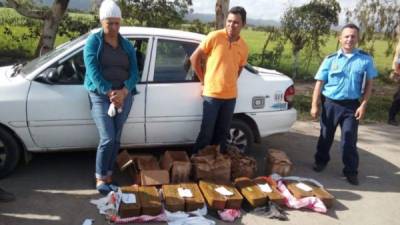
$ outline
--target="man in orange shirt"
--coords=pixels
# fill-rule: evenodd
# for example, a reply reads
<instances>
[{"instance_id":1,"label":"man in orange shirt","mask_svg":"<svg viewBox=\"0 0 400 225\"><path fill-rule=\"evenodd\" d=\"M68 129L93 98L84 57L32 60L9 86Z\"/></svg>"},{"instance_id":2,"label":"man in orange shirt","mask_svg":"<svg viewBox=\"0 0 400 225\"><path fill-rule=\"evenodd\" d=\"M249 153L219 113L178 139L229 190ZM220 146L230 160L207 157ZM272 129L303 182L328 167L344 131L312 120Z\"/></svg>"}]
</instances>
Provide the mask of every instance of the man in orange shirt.
<instances>
[{"instance_id":1,"label":"man in orange shirt","mask_svg":"<svg viewBox=\"0 0 400 225\"><path fill-rule=\"evenodd\" d=\"M190 61L197 75L204 86L202 95L204 100L203 103L203 117L200 131L193 149L193 154L208 145L220 145L221 152L226 149L226 142L229 132L230 125L233 115L237 94L237 80L243 67L247 64L248 48L245 42L240 36L240 32L246 22L246 12L244 8L236 6L230 9L226 21L225 29L210 32L191 56Z\"/></svg>"}]
</instances>

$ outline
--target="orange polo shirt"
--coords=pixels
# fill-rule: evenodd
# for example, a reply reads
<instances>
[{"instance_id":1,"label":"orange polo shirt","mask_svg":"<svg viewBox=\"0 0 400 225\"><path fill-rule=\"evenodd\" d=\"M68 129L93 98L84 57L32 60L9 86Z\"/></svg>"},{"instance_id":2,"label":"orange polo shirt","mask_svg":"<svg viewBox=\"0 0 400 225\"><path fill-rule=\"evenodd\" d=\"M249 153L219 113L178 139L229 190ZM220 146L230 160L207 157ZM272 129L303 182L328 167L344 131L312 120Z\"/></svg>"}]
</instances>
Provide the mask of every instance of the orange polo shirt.
<instances>
[{"instance_id":1,"label":"orange polo shirt","mask_svg":"<svg viewBox=\"0 0 400 225\"><path fill-rule=\"evenodd\" d=\"M205 96L223 99L231 99L237 97L237 81L239 68L246 65L248 56L248 49L247 45L241 37L238 41L230 43L227 35L225 29L210 32L200 45L200 47L204 53L208 56L205 70L203 95Z\"/></svg>"}]
</instances>

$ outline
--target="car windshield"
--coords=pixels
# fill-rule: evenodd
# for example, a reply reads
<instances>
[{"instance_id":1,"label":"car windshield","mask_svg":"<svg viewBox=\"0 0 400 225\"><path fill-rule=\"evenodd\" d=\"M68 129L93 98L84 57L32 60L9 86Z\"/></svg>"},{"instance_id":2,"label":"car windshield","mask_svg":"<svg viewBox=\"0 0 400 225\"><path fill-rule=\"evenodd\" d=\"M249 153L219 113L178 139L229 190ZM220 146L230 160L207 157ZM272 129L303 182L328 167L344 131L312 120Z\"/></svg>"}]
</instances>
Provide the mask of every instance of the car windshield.
<instances>
[{"instance_id":1,"label":"car windshield","mask_svg":"<svg viewBox=\"0 0 400 225\"><path fill-rule=\"evenodd\" d=\"M34 59L21 68L21 74L24 76L30 73L48 61L56 57L60 54L61 54L66 50L70 48L76 44L77 43L86 38L90 33L81 36L71 41L64 43L60 45L56 48L52 50L41 56Z\"/></svg>"}]
</instances>

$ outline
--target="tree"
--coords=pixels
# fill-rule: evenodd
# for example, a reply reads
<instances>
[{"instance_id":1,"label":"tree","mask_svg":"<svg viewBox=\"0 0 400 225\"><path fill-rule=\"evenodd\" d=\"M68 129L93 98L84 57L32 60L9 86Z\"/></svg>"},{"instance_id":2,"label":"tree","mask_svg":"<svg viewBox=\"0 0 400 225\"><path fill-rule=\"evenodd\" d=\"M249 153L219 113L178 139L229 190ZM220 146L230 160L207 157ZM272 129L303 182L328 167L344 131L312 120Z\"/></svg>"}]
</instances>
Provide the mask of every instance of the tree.
<instances>
[{"instance_id":1,"label":"tree","mask_svg":"<svg viewBox=\"0 0 400 225\"><path fill-rule=\"evenodd\" d=\"M346 22L353 21L357 23L362 31L359 42L361 46L365 46L363 47L372 54L374 53L374 44L377 39L383 37L387 41L388 45L386 52L387 55L394 53L393 48L399 34L397 32L400 22L400 8L398 1L390 0L360 0L356 6L353 10L347 10L346 15Z\"/></svg>"},{"instance_id":2,"label":"tree","mask_svg":"<svg viewBox=\"0 0 400 225\"><path fill-rule=\"evenodd\" d=\"M225 27L225 21L227 17L229 9L229 5L230 1L228 0L217 0L216 2L215 9L216 19L215 28L217 29L221 29Z\"/></svg>"},{"instance_id":3,"label":"tree","mask_svg":"<svg viewBox=\"0 0 400 225\"><path fill-rule=\"evenodd\" d=\"M329 33L331 25L338 25L338 15L341 9L339 3L335 0L312 0L311 2L302 6L289 8L284 14L281 20L282 28L284 36L292 43L293 67L293 79L295 79L298 73L299 62L299 53L303 48L307 46L313 49L313 51L319 51L321 45L325 45L328 36L325 35Z\"/></svg>"},{"instance_id":4,"label":"tree","mask_svg":"<svg viewBox=\"0 0 400 225\"><path fill-rule=\"evenodd\" d=\"M119 0L120 5L124 19L128 23L142 26L153 27L160 27L167 28L176 27L183 23L184 15L188 13L190 9L189 8L192 4L192 0L176 0L172 1L166 0Z\"/></svg>"},{"instance_id":5,"label":"tree","mask_svg":"<svg viewBox=\"0 0 400 225\"><path fill-rule=\"evenodd\" d=\"M40 33L40 37L39 42L35 51L35 56L53 49L59 25L69 4L69 0L54 0L54 1L50 8L41 7L37 7L32 0L7 0L8 5L12 7L20 14L27 17L35 19L42 20L43 24Z\"/></svg>"}]
</instances>

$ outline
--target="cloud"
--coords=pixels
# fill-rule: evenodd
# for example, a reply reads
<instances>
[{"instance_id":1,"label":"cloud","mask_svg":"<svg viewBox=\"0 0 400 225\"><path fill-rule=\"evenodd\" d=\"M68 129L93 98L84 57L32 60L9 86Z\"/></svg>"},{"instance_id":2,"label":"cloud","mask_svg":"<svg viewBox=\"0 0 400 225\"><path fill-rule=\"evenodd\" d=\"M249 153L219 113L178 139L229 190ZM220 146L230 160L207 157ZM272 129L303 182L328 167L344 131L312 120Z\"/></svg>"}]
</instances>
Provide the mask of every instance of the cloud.
<instances>
[{"instance_id":1,"label":"cloud","mask_svg":"<svg viewBox=\"0 0 400 225\"><path fill-rule=\"evenodd\" d=\"M238 5L242 6L246 9L248 17L255 19L274 20L279 21L286 9L291 6L300 6L310 1L308 0L230 0L230 7ZM214 14L214 11L216 0L193 0L193 5L194 13L210 14ZM341 17L343 17L346 8L354 8L357 1L349 0L339 0L342 10Z\"/></svg>"}]
</instances>

